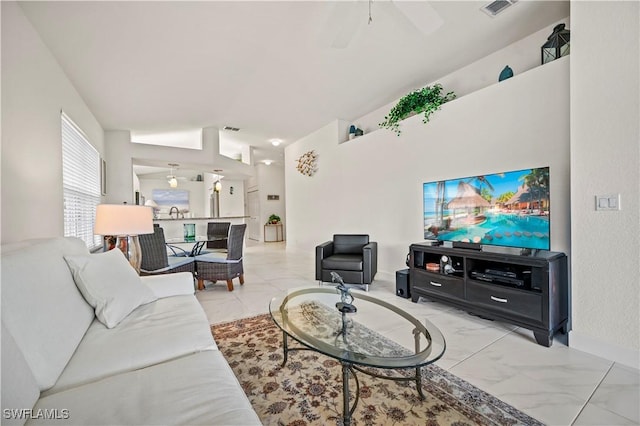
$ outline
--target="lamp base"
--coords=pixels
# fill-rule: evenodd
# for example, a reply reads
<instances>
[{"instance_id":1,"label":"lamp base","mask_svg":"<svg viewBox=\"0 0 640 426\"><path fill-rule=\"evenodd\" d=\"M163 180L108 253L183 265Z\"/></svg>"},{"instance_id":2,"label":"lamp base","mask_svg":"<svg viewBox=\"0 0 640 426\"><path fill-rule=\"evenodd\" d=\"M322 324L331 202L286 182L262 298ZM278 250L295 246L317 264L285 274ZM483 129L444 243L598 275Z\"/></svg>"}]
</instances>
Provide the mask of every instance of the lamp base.
<instances>
[{"instance_id":1,"label":"lamp base","mask_svg":"<svg viewBox=\"0 0 640 426\"><path fill-rule=\"evenodd\" d=\"M141 264L142 254L138 236L118 236L116 241L116 245L125 255L131 265L136 271L139 275Z\"/></svg>"}]
</instances>

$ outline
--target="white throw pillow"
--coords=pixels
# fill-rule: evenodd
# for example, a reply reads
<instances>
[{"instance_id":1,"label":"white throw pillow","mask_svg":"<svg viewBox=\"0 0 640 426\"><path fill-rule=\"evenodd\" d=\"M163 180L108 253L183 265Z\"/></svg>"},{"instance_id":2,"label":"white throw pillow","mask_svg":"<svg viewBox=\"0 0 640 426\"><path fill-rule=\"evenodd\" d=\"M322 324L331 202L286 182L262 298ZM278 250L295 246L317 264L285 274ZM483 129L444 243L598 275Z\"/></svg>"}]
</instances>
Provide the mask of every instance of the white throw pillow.
<instances>
[{"instance_id":1,"label":"white throw pillow","mask_svg":"<svg viewBox=\"0 0 640 426\"><path fill-rule=\"evenodd\" d=\"M129 314L139 306L153 301L157 299L153 292L145 285L120 250L114 249L107 252L96 254L77 256L68 256L64 257L73 275L75 283L88 303L95 308L96 317L108 328L112 328L116 326Z\"/></svg>"}]
</instances>

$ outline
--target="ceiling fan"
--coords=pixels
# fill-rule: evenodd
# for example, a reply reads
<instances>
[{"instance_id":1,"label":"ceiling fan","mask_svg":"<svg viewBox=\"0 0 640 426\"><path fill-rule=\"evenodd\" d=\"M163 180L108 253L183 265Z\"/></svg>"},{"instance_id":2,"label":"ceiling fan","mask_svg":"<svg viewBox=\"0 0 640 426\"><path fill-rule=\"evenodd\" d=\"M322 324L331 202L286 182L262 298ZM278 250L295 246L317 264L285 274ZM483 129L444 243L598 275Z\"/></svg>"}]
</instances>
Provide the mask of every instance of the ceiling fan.
<instances>
[{"instance_id":1,"label":"ceiling fan","mask_svg":"<svg viewBox=\"0 0 640 426\"><path fill-rule=\"evenodd\" d=\"M332 2L332 8L328 17L323 36L331 48L340 49L347 48L366 22L368 26L381 25L392 26L393 30L404 31L415 36L428 35L437 30L445 22L427 0L408 1L401 1L383 0L379 1L367 0L365 1L344 1Z\"/></svg>"}]
</instances>

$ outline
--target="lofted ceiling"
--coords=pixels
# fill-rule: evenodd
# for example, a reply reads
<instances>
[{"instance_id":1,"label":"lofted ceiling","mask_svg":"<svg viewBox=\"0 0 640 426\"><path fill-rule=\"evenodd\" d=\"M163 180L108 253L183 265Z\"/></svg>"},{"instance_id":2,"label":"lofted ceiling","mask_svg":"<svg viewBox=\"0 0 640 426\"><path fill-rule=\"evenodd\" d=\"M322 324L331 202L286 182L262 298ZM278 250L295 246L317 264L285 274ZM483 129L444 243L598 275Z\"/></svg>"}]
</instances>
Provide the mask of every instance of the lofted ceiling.
<instances>
[{"instance_id":1,"label":"lofted ceiling","mask_svg":"<svg viewBox=\"0 0 640 426\"><path fill-rule=\"evenodd\" d=\"M351 2L303 1L145 1L139 2L95 1L21 1L20 6L105 130L166 131L231 126L242 129L233 136L235 141L256 147L255 160L270 159L281 163L283 147L338 118L353 121L413 90L477 60L569 15L569 3L565 1L519 1L496 17L491 17L479 10L490 1L434 1L394 2L376 0ZM285 142L277 148L271 146L269 138L280 138ZM367 24L370 5L372 22Z\"/></svg>"}]
</instances>

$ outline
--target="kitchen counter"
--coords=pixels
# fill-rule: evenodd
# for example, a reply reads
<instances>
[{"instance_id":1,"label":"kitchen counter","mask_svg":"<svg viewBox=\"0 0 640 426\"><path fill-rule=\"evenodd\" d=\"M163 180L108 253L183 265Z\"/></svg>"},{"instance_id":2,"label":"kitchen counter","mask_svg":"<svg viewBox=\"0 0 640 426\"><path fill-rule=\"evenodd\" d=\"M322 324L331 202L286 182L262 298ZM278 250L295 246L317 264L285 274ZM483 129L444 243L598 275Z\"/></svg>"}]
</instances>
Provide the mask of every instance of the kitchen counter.
<instances>
[{"instance_id":1,"label":"kitchen counter","mask_svg":"<svg viewBox=\"0 0 640 426\"><path fill-rule=\"evenodd\" d=\"M190 218L170 219L166 218L158 219L154 219L153 223L160 225L163 229L166 239L181 238L184 234L184 224L192 223L196 225L196 235L207 235L207 224L210 222L230 222L232 225L248 223L249 216L231 216L227 217L198 217Z\"/></svg>"}]
</instances>

